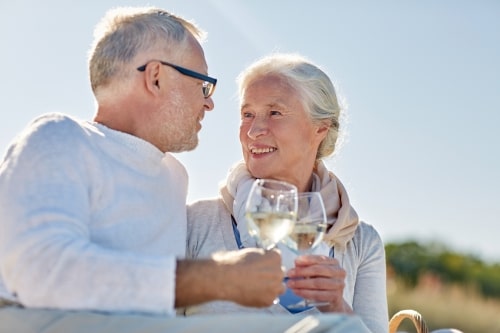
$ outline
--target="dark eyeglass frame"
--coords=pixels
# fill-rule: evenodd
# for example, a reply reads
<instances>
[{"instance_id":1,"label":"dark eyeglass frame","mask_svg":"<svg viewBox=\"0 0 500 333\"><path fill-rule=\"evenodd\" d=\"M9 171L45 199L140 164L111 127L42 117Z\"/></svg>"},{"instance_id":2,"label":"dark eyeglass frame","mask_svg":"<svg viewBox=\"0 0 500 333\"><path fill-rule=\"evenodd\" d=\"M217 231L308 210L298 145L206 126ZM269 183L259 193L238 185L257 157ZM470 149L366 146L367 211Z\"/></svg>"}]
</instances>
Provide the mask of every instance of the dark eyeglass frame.
<instances>
[{"instance_id":1,"label":"dark eyeglass frame","mask_svg":"<svg viewBox=\"0 0 500 333\"><path fill-rule=\"evenodd\" d=\"M217 79L183 67L165 61L157 60L152 60L147 63L137 68L138 71L145 72L147 65L151 62L156 61L166 66L172 67L180 73L184 75L204 81L202 87L203 94L205 98L209 98L214 92L217 81Z\"/></svg>"}]
</instances>

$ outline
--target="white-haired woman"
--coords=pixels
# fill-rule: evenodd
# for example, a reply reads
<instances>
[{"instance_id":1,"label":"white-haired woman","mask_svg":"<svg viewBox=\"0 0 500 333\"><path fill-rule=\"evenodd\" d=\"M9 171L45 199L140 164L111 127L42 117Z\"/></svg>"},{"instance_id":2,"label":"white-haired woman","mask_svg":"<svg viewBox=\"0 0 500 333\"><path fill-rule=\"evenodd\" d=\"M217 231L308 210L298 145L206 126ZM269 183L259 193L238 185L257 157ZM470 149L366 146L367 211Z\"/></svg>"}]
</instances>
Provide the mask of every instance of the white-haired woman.
<instances>
[{"instance_id":1,"label":"white-haired woman","mask_svg":"<svg viewBox=\"0 0 500 333\"><path fill-rule=\"evenodd\" d=\"M221 186L219 197L195 202L188 207L188 256L195 258L209 257L218 251L257 246L248 233L244 213L244 206L250 186L255 178L271 178L286 181L296 185L300 192L315 191L322 193L331 227L326 233L324 241L327 246L322 253L295 258L295 266L286 272L289 277L307 277L307 279L289 279L286 286L297 296L330 302L328 306L304 310L310 312L353 312L360 316L368 328L375 333L386 333L388 329L388 311L386 293L386 272L384 244L374 227L361 221L350 203L346 190L334 173L328 170L322 160L334 153L339 133L339 120L341 109L334 86L329 78L320 68L301 56L289 54L274 54L257 61L242 72L238 78L241 116L240 139L244 160L231 168L225 181ZM246 311L267 311L273 313L289 312L283 302L265 309L245 308L230 302L213 302L186 309L186 314ZM286 249L282 249L284 260L291 255Z\"/></svg>"}]
</instances>

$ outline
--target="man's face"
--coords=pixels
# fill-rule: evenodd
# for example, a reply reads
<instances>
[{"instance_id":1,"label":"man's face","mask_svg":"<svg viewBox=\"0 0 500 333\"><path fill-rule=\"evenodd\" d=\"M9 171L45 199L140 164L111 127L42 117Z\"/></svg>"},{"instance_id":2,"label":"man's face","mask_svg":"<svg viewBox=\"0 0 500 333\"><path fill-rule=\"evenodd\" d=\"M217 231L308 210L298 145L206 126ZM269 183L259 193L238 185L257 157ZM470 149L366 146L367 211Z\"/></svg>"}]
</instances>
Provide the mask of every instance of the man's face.
<instances>
[{"instance_id":1,"label":"man's face","mask_svg":"<svg viewBox=\"0 0 500 333\"><path fill-rule=\"evenodd\" d=\"M202 88L203 80L195 78L182 74L175 69L169 66L162 66L161 70L164 77L160 83L164 89L162 93L163 99L158 111L155 115L151 125L157 133L156 141L161 150L165 152L179 152L193 150L198 144L198 133L201 129L201 122L205 115L205 111L213 110L214 104L211 97L205 98ZM174 60L170 59L165 60L175 64L203 74L207 74L207 66L202 48L193 37L184 51L181 56Z\"/></svg>"}]
</instances>

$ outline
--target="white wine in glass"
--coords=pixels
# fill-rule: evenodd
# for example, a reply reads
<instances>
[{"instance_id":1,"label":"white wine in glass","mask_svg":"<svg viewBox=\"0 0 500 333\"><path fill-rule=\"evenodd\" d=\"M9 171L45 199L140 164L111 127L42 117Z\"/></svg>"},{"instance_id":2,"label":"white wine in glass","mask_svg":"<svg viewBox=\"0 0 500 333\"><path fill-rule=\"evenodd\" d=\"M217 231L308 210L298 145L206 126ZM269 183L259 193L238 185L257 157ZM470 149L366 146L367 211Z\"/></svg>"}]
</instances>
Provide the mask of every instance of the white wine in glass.
<instances>
[{"instance_id":1,"label":"white wine in glass","mask_svg":"<svg viewBox=\"0 0 500 333\"><path fill-rule=\"evenodd\" d=\"M253 184L248 197L246 205L246 216L248 223L248 229L250 234L256 241L259 246L268 250L274 247L292 231L295 223L297 211L297 188L293 185L283 181L268 179L256 179Z\"/></svg>"},{"instance_id":2,"label":"white wine in glass","mask_svg":"<svg viewBox=\"0 0 500 333\"><path fill-rule=\"evenodd\" d=\"M319 192L304 192L298 194L298 204L297 217L294 228L290 234L283 239L283 243L294 252L299 255L312 253L313 251L322 241L327 228L327 217L322 197ZM327 302L317 302L313 300L304 299L296 304L289 307L292 308L299 308L313 306L327 305Z\"/></svg>"}]
</instances>

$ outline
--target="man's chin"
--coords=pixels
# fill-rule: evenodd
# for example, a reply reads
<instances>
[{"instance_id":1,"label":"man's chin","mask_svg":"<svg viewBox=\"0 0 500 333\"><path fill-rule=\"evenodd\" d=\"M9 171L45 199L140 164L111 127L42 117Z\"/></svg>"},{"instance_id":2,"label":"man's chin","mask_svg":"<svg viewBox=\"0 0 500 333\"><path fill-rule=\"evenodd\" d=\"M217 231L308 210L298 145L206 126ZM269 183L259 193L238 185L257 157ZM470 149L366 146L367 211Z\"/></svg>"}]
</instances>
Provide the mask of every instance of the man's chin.
<instances>
[{"instance_id":1,"label":"man's chin","mask_svg":"<svg viewBox=\"0 0 500 333\"><path fill-rule=\"evenodd\" d=\"M170 152L175 153L179 153L186 152L194 150L198 146L199 142L198 137L194 138L196 139L191 140L188 142L180 143L171 149Z\"/></svg>"}]
</instances>

